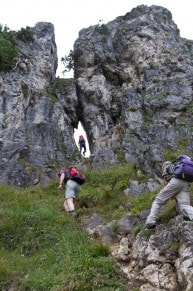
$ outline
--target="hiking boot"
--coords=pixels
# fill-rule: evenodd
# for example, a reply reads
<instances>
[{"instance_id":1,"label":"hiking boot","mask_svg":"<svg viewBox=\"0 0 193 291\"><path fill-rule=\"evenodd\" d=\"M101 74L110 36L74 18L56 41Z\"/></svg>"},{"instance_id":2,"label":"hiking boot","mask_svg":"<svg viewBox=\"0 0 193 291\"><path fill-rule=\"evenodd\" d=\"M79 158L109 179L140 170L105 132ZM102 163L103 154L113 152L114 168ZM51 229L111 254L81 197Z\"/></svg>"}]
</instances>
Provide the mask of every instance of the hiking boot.
<instances>
[{"instance_id":1,"label":"hiking boot","mask_svg":"<svg viewBox=\"0 0 193 291\"><path fill-rule=\"evenodd\" d=\"M148 229L155 229L156 225L156 223L154 222L148 222L150 223L146 223L145 228Z\"/></svg>"}]
</instances>

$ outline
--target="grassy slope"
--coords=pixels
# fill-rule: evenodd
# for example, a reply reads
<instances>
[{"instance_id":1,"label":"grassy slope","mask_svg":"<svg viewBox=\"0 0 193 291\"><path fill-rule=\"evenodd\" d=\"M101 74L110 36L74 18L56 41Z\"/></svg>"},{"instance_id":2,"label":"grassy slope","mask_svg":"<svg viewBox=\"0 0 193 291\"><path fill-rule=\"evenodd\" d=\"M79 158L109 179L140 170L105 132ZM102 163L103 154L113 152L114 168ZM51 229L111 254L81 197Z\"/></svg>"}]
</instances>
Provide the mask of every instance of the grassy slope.
<instances>
[{"instance_id":1,"label":"grassy slope","mask_svg":"<svg viewBox=\"0 0 193 291\"><path fill-rule=\"evenodd\" d=\"M12 285L17 290L52 290L56 291L63 290L127 290L126 277L119 269L114 260L111 256L109 247L99 240L89 237L87 233L81 225L79 217L89 216L94 212L100 213L107 221L114 219L119 219L124 216L127 212L124 206L128 202L132 203L132 212L136 214L145 208L150 207L152 201L156 193L147 193L141 196L137 199L130 199L123 194L123 190L127 188L129 184L129 178L136 177L136 173L131 166L126 165L122 167L114 167L108 170L98 171L91 169L86 172L87 179L87 183L83 185L80 195L76 202L78 214L78 218L71 217L64 213L63 208L63 192L57 192L58 181L55 181L46 187L34 187L23 189L7 186L0 185L0 216L1 220L0 229L0 290L8 290ZM137 180L144 180L143 175Z\"/></svg>"}]
</instances>

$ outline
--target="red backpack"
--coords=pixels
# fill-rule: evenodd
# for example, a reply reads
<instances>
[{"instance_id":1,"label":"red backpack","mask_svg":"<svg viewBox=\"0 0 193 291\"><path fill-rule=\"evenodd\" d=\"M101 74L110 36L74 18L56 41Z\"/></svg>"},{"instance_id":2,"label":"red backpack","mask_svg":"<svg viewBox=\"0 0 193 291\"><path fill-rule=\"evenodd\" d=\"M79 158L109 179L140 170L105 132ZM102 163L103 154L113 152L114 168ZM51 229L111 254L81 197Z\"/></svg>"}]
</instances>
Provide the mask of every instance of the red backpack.
<instances>
[{"instance_id":1,"label":"red backpack","mask_svg":"<svg viewBox=\"0 0 193 291\"><path fill-rule=\"evenodd\" d=\"M69 169L65 167L63 167L59 169L58 176L60 177L63 172L65 175L64 183L68 183L66 182L70 179L71 180L77 181L76 182L81 185L84 183L85 183L86 179L85 175L79 171L75 168L73 168L73 167Z\"/></svg>"},{"instance_id":2,"label":"red backpack","mask_svg":"<svg viewBox=\"0 0 193 291\"><path fill-rule=\"evenodd\" d=\"M85 183L86 179L85 175L79 171L75 168L71 168L70 171L70 179L77 182L78 184L83 185L81 184Z\"/></svg>"}]
</instances>

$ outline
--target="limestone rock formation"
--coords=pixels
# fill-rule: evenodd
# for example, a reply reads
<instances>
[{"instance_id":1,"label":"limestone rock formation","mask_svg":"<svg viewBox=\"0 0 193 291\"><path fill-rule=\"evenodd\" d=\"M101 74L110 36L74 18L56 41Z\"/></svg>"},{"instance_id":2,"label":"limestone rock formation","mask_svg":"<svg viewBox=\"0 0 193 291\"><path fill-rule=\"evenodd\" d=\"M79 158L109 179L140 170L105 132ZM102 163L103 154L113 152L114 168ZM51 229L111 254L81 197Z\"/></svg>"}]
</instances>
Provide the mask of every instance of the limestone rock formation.
<instances>
[{"instance_id":1,"label":"limestone rock formation","mask_svg":"<svg viewBox=\"0 0 193 291\"><path fill-rule=\"evenodd\" d=\"M75 88L72 82L65 94L53 94L51 89L55 82L55 75L57 67L57 50L55 42L54 26L49 23L37 23L33 30L33 40L29 42L25 42L18 40L20 55L17 61L15 68L8 73L0 73L0 145L1 149L0 154L0 182L22 186L48 183L51 177L53 179L56 172L56 165L62 165L71 160L76 150L76 146L73 137L73 130L78 122L75 112L77 101Z\"/></svg>"},{"instance_id":2,"label":"limestone rock formation","mask_svg":"<svg viewBox=\"0 0 193 291\"><path fill-rule=\"evenodd\" d=\"M127 275L128 281L128 290L138 290L142 291L146 290L155 291L161 290L168 291L174 291L178 290L189 291L193 291L193 222L184 220L183 215L178 215L174 218L166 225L158 224L155 230L147 230L140 226L144 223L142 215L138 220L129 214L116 223L116 233L115 230L115 221L105 225L100 215L94 213L92 217L85 219L84 224L89 234L99 237L106 243L110 245L113 255L123 272ZM135 234L137 228L142 230Z\"/></svg>"},{"instance_id":3,"label":"limestone rock formation","mask_svg":"<svg viewBox=\"0 0 193 291\"><path fill-rule=\"evenodd\" d=\"M136 162L138 169L142 169L150 173L160 173L160 164L164 159L165 151L180 152L182 144L186 150L191 156L193 147L192 136L192 84L193 64L192 57L193 49L192 42L181 38L179 30L173 21L171 13L165 8L157 6L149 7L142 5L123 16L117 18L109 23L90 27L80 31L79 36L74 45L75 63L75 77L77 94L82 110L81 121L86 131L89 140L93 163L99 166L106 163L117 163L121 161Z\"/></svg>"},{"instance_id":4,"label":"limestone rock formation","mask_svg":"<svg viewBox=\"0 0 193 291\"><path fill-rule=\"evenodd\" d=\"M28 42L18 41L20 57L15 68L8 73L0 73L0 143L1 147L0 158L0 182L18 185L43 184L48 182L59 165L80 160L73 134L80 120L87 135L91 153L91 163L97 167L123 162L134 162L137 169L141 170L150 175L160 175L160 167L167 152L180 154L182 150L191 156L193 147L192 136L192 59L193 49L192 42L181 38L179 30L173 21L171 13L165 8L157 6L149 7L142 5L106 24L92 26L81 30L79 36L74 45L74 63L75 67L74 80L63 90L52 89L56 86L57 51L53 25L49 23L38 23L33 29L33 40Z\"/></svg>"},{"instance_id":5,"label":"limestone rock formation","mask_svg":"<svg viewBox=\"0 0 193 291\"><path fill-rule=\"evenodd\" d=\"M86 131L90 148L92 165L99 167L122 162L135 162L137 170L145 173L151 177L147 185L132 181L130 189L125 190L125 194L134 196L146 190L154 190L157 186L154 174L159 176L162 163L167 152L178 154L185 150L187 154L193 156L193 114L192 104L193 92L193 46L191 41L181 38L179 30L173 21L171 13L165 8L157 6L149 7L142 5L106 24L92 26L81 31L74 45L74 80L66 80L66 86L61 88L55 75L58 61L53 24L38 22L33 29L33 40L26 42L17 39L20 53L15 66L10 72L0 74L0 182L19 186L44 185L55 177L58 166L80 161L80 155L77 149L73 135L74 131L80 121ZM116 224L118 233L116 237L112 223L104 225L100 216L95 214L84 223L89 232L102 236L106 242L113 244L113 253L124 272L128 274L129 287L141 290L180 290L189 291L193 290L193 253L192 249L193 233L193 223L185 220L179 215L167 225L158 225L154 233L140 232L134 237L133 227L144 222L147 213L141 213L141 218L137 221L129 214Z\"/></svg>"}]
</instances>

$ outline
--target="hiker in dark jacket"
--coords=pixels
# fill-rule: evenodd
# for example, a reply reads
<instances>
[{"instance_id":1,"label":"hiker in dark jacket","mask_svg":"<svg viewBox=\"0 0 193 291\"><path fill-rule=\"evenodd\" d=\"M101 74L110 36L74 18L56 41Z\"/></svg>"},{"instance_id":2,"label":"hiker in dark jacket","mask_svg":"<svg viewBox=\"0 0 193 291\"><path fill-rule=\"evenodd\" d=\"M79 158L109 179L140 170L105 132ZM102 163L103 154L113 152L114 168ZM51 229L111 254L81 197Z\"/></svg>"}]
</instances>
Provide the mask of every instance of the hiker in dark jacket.
<instances>
[{"instance_id":1,"label":"hiker in dark jacket","mask_svg":"<svg viewBox=\"0 0 193 291\"><path fill-rule=\"evenodd\" d=\"M149 216L147 217L146 224L146 228L154 228L156 225L156 221L158 216L160 212L160 208L171 198L175 198L176 202L177 202L179 211L186 217L188 217L192 222L193 218L193 208L190 204L190 183L185 180L177 178L175 178L172 174L168 174L167 168L172 164L171 162L167 161L163 163L162 170L162 174L164 187L158 194L153 202Z\"/></svg>"},{"instance_id":2,"label":"hiker in dark jacket","mask_svg":"<svg viewBox=\"0 0 193 291\"><path fill-rule=\"evenodd\" d=\"M79 137L79 141L80 153L82 152L82 148L83 150L83 155L85 155L86 151L86 145L85 140L83 136L84 135L80 135Z\"/></svg>"}]
</instances>

